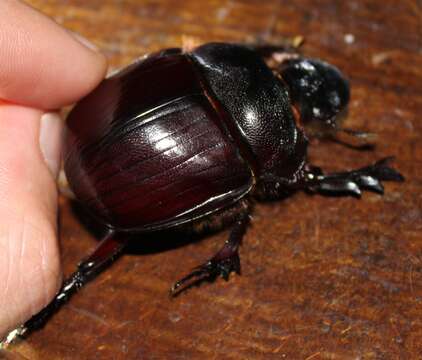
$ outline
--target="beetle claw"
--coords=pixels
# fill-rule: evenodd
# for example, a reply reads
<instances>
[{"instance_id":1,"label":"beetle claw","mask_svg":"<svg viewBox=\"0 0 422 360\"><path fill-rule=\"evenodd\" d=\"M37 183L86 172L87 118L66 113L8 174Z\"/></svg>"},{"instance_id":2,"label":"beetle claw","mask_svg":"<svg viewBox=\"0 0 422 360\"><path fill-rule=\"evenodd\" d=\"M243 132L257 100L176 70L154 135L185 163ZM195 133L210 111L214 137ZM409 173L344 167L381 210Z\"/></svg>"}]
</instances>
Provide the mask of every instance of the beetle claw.
<instances>
[{"instance_id":1,"label":"beetle claw","mask_svg":"<svg viewBox=\"0 0 422 360\"><path fill-rule=\"evenodd\" d=\"M220 276L227 281L231 273L235 272L240 275L240 260L238 252L238 249L242 239L250 220L248 212L240 215L233 227L229 238L221 249L209 260L203 264L193 269L191 273L175 283L170 290L170 296L173 297L179 294L183 291L195 285L200 285L205 280L210 281L214 281L216 277Z\"/></svg>"},{"instance_id":2,"label":"beetle claw","mask_svg":"<svg viewBox=\"0 0 422 360\"><path fill-rule=\"evenodd\" d=\"M206 268L206 264L203 265L205 266L196 268L190 273L186 276L178 281L171 287L170 292L170 297L176 296L185 290L196 285L199 285L202 281L206 280L213 281L217 275L213 273L211 268Z\"/></svg>"},{"instance_id":3,"label":"beetle claw","mask_svg":"<svg viewBox=\"0 0 422 360\"><path fill-rule=\"evenodd\" d=\"M379 180L386 181L390 181L403 182L406 178L393 168L388 165L395 159L391 156L382 159L378 161L372 165L362 169L361 171L367 171L371 175L375 177Z\"/></svg>"},{"instance_id":4,"label":"beetle claw","mask_svg":"<svg viewBox=\"0 0 422 360\"><path fill-rule=\"evenodd\" d=\"M397 171L393 168L389 166L390 162L395 158L391 157L386 157L376 162L372 165L351 172L351 177L357 182L360 187L370 191L382 194L384 193L384 188L381 181L392 181L401 182L406 179Z\"/></svg>"},{"instance_id":5,"label":"beetle claw","mask_svg":"<svg viewBox=\"0 0 422 360\"><path fill-rule=\"evenodd\" d=\"M240 275L240 259L237 250L232 256L218 260L214 258L199 266L193 269L193 271L173 285L170 290L170 297L176 296L186 289L200 284L204 281L214 281L220 275L224 280L228 281L231 273L234 272Z\"/></svg>"},{"instance_id":6,"label":"beetle claw","mask_svg":"<svg viewBox=\"0 0 422 360\"><path fill-rule=\"evenodd\" d=\"M342 172L325 175L317 168L309 167L308 174L308 190L329 194L344 194L354 196L359 198L363 190L371 191L380 194L384 194L384 187L381 181L393 181L400 182L404 181L404 177L396 170L389 166L394 157L387 157L378 161L371 165L355 170L346 172Z\"/></svg>"}]
</instances>

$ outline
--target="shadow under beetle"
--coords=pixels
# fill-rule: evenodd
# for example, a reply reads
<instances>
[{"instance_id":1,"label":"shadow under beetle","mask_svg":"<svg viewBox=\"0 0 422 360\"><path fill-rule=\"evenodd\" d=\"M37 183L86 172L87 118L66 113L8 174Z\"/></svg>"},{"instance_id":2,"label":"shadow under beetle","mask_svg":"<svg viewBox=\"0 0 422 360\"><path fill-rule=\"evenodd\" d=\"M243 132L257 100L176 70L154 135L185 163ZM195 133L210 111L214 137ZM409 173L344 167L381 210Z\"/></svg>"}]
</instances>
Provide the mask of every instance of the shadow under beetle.
<instances>
[{"instance_id":1,"label":"shadow under beetle","mask_svg":"<svg viewBox=\"0 0 422 360\"><path fill-rule=\"evenodd\" d=\"M403 177L388 165L389 157L357 170L328 174L307 162L308 137L346 132L360 136L366 134L340 128L338 117L349 101L349 84L337 68L322 61L303 57L288 48L265 46L253 46L222 43L209 43L187 51L177 48L165 50L149 55L102 82L94 91L75 106L68 117L64 157L65 169L69 183L77 198L109 232L94 252L80 263L75 273L68 278L54 300L43 310L35 315L18 330L18 334L25 334L39 327L75 292L110 263L125 248L127 233L146 233L170 228L189 229L214 228L231 222L232 228L229 238L217 254L172 286L172 295L204 279L213 279L220 275L227 279L231 271L240 272L238 248L249 222L251 199L277 199L299 190L336 195L360 196L363 189L383 194L382 181L404 181Z\"/></svg>"}]
</instances>

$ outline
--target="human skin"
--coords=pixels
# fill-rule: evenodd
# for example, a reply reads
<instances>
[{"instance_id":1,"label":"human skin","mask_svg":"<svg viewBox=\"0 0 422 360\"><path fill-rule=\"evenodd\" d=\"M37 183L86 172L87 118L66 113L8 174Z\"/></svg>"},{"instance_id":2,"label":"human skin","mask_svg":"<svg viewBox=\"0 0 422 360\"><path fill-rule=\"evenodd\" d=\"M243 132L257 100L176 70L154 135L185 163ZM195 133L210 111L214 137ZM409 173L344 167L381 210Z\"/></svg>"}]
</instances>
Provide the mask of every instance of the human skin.
<instances>
[{"instance_id":1,"label":"human skin","mask_svg":"<svg viewBox=\"0 0 422 360\"><path fill-rule=\"evenodd\" d=\"M62 107L73 103L89 92L104 78L107 65L104 57L47 17L21 2L14 0L0 0L0 222L0 338L43 308L53 298L61 283L61 270L57 231L57 197L56 178L59 170L62 122L55 112Z\"/></svg>"}]
</instances>

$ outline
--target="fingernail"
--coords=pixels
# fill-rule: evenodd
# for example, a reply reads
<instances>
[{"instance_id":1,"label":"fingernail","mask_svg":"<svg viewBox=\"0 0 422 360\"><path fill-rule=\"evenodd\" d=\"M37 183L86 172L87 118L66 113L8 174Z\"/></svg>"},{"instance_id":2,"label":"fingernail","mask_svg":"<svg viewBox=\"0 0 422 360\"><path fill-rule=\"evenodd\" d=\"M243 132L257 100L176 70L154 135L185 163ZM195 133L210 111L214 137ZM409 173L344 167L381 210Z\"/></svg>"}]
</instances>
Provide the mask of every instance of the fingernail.
<instances>
[{"instance_id":1,"label":"fingernail","mask_svg":"<svg viewBox=\"0 0 422 360\"><path fill-rule=\"evenodd\" d=\"M94 51L95 52L99 52L99 48L94 44L90 41L81 35L77 33L70 30L67 31L80 43L89 49Z\"/></svg>"},{"instance_id":2,"label":"fingernail","mask_svg":"<svg viewBox=\"0 0 422 360\"><path fill-rule=\"evenodd\" d=\"M58 113L51 112L42 115L40 123L40 148L45 161L54 178L56 179L58 175L60 167L61 157L62 137L63 125L63 121Z\"/></svg>"}]
</instances>

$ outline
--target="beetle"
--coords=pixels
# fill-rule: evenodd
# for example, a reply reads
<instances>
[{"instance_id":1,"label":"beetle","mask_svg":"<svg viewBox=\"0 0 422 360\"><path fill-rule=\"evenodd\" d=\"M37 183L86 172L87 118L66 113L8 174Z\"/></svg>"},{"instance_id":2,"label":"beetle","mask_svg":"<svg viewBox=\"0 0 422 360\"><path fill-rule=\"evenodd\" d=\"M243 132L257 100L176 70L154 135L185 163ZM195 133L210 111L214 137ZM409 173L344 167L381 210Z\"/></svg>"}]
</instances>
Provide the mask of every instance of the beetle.
<instances>
[{"instance_id":1,"label":"beetle","mask_svg":"<svg viewBox=\"0 0 422 360\"><path fill-rule=\"evenodd\" d=\"M333 136L341 132L354 133L340 126L339 116L347 106L350 96L349 83L337 68L321 60L307 58L286 47L259 46L224 43L208 43L189 49L171 48L148 55L102 82L95 90L76 105L68 116L65 141L64 164L69 183L77 198L108 232L94 252L80 263L75 273L71 275L53 301L20 328L21 335L38 327L89 279L106 267L126 246L125 234L156 232L166 229L190 229L215 228L231 222L232 229L229 238L215 255L173 285L170 293L174 294L204 279L212 279L220 275L227 279L231 272L240 270L238 248L249 223L252 199L280 199L299 190L328 194L360 196L363 189L383 194L382 181L404 181L403 176L389 165L390 158L383 159L371 165L354 170L328 174L308 162L307 149L309 138L328 134Z\"/></svg>"}]
</instances>

